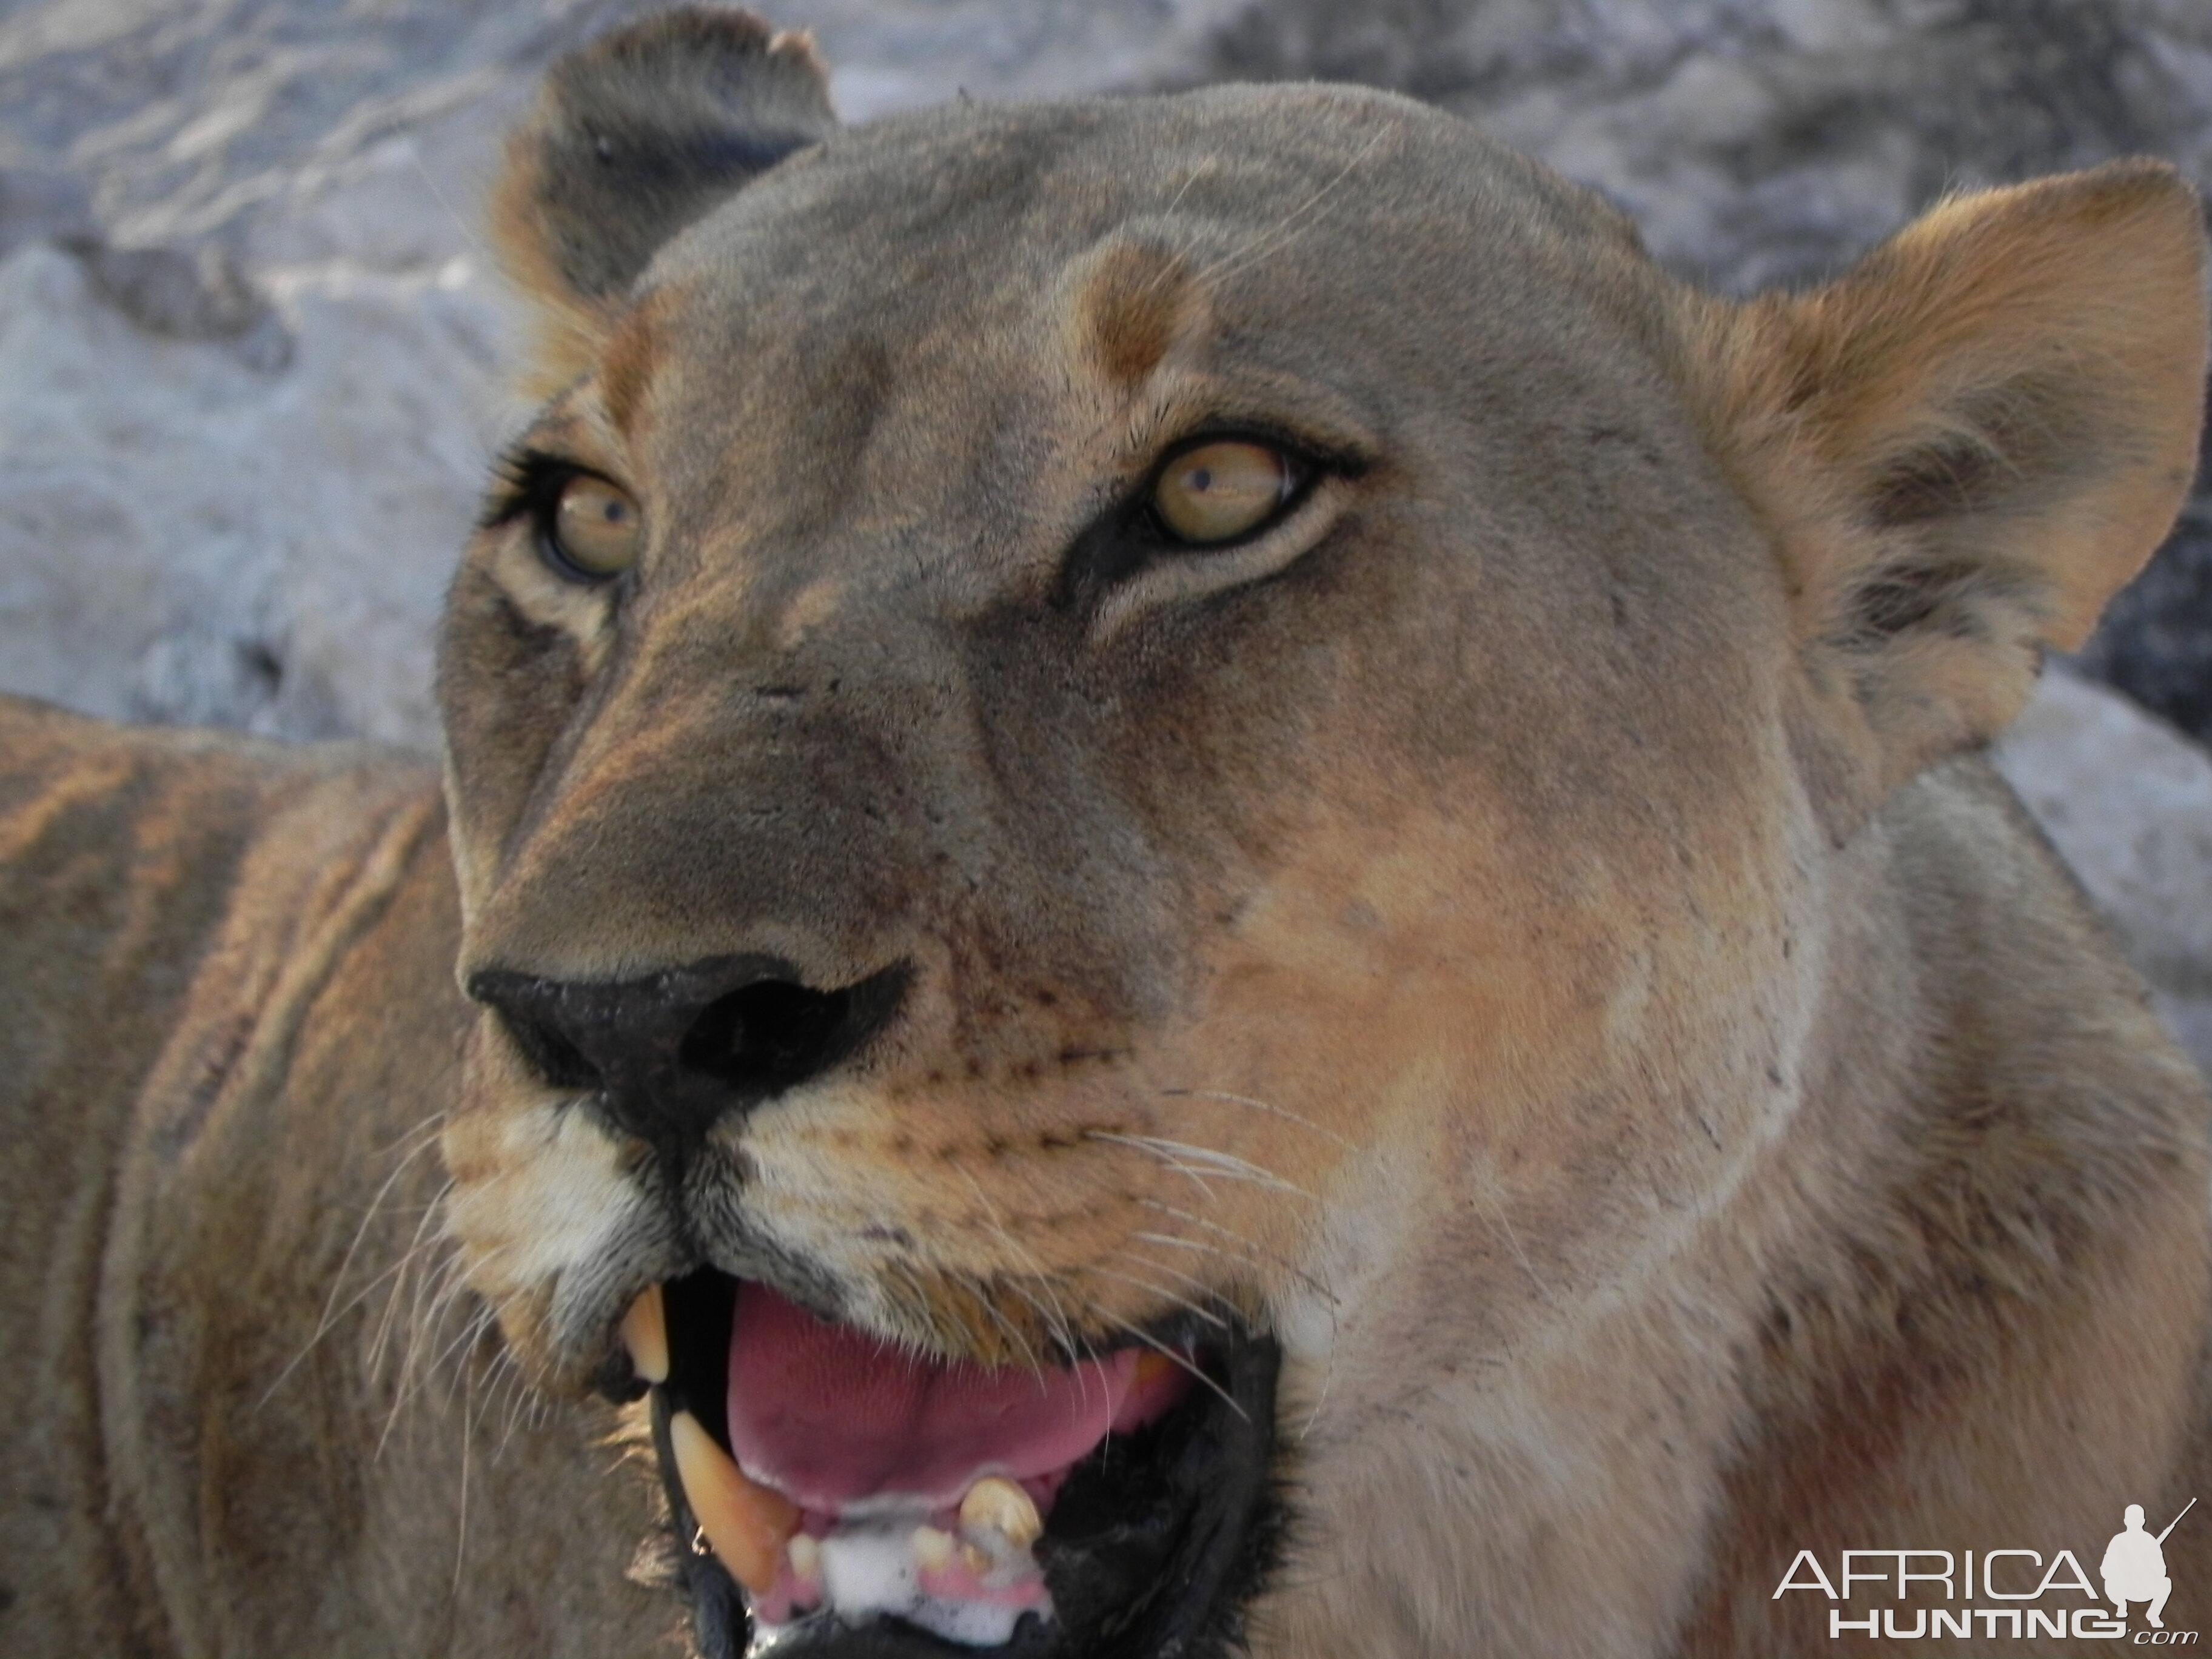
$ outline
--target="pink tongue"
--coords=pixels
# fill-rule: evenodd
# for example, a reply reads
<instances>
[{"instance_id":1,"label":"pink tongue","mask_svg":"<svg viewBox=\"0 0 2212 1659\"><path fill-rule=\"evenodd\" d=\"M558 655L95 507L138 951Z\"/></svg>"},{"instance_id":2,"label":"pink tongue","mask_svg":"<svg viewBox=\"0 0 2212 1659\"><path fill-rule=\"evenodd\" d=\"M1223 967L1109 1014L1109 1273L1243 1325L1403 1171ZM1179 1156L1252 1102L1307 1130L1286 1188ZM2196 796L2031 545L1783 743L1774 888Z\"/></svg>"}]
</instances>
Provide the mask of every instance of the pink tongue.
<instances>
[{"instance_id":1,"label":"pink tongue","mask_svg":"<svg viewBox=\"0 0 2212 1659\"><path fill-rule=\"evenodd\" d=\"M942 1364L913 1357L850 1328L826 1322L761 1285L746 1281L739 1289L730 1336L727 1407L731 1444L743 1469L808 1509L833 1510L877 1494L897 1493L937 1506L957 1502L976 1475L989 1473L1019 1480L1059 1470L1085 1455L1108 1434L1130 1392L1137 1357L1133 1351L1039 1374L1024 1368Z\"/></svg>"}]
</instances>

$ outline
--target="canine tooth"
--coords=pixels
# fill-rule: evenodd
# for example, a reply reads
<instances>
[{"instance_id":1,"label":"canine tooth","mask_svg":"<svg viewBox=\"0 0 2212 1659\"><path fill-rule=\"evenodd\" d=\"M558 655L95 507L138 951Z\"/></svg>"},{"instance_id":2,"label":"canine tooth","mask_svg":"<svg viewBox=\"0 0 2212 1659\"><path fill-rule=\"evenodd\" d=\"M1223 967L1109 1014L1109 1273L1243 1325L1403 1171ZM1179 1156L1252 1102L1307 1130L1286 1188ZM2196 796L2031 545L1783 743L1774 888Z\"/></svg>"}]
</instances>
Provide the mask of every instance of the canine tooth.
<instances>
[{"instance_id":1,"label":"canine tooth","mask_svg":"<svg viewBox=\"0 0 2212 1659\"><path fill-rule=\"evenodd\" d=\"M738 1581L755 1595L765 1595L774 1585L786 1543L797 1528L800 1512L781 1494L750 1481L690 1413L677 1411L669 1419L670 1437L684 1493L716 1557Z\"/></svg>"},{"instance_id":2,"label":"canine tooth","mask_svg":"<svg viewBox=\"0 0 2212 1659\"><path fill-rule=\"evenodd\" d=\"M972 1541L964 1539L958 1544L958 1553L961 1561L979 1578L997 1565L990 1554L980 1546Z\"/></svg>"},{"instance_id":3,"label":"canine tooth","mask_svg":"<svg viewBox=\"0 0 2212 1659\"><path fill-rule=\"evenodd\" d=\"M912 1547L917 1564L925 1570L941 1570L949 1566L953 1559L955 1540L951 1535L932 1526L924 1525L916 1528L912 1534Z\"/></svg>"},{"instance_id":4,"label":"canine tooth","mask_svg":"<svg viewBox=\"0 0 2212 1659\"><path fill-rule=\"evenodd\" d=\"M819 1540L809 1534L801 1531L792 1537L787 1547L787 1553L793 1574L803 1581L813 1581L820 1577L821 1553Z\"/></svg>"},{"instance_id":5,"label":"canine tooth","mask_svg":"<svg viewBox=\"0 0 2212 1659\"><path fill-rule=\"evenodd\" d=\"M975 1482L963 1498L958 1515L963 1528L994 1530L1018 1548L1029 1547L1042 1534L1042 1523L1035 1504L1018 1485L1000 1477L989 1475Z\"/></svg>"},{"instance_id":6,"label":"canine tooth","mask_svg":"<svg viewBox=\"0 0 2212 1659\"><path fill-rule=\"evenodd\" d=\"M626 1312L620 1325L621 1335L636 1375L650 1384L665 1383L670 1374L670 1361L662 1287L657 1283L651 1285L635 1299Z\"/></svg>"}]
</instances>

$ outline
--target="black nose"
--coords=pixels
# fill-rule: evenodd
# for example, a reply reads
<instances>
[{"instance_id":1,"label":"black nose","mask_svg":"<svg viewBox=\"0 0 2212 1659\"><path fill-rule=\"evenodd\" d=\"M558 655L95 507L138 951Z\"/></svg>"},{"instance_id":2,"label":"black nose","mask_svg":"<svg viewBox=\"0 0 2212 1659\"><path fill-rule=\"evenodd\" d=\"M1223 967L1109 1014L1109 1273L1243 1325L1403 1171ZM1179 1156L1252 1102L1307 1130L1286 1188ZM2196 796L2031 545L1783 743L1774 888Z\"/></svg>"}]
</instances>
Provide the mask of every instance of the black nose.
<instances>
[{"instance_id":1,"label":"black nose","mask_svg":"<svg viewBox=\"0 0 2212 1659\"><path fill-rule=\"evenodd\" d=\"M596 1091L615 1122L665 1152L680 1153L695 1146L725 1113L745 1110L834 1066L861 1048L895 1013L908 977L896 965L843 988L817 991L799 982L791 965L776 958L750 955L720 957L625 982L571 982L489 969L470 977L469 994L495 1008L528 1061L551 1086Z\"/></svg>"}]
</instances>

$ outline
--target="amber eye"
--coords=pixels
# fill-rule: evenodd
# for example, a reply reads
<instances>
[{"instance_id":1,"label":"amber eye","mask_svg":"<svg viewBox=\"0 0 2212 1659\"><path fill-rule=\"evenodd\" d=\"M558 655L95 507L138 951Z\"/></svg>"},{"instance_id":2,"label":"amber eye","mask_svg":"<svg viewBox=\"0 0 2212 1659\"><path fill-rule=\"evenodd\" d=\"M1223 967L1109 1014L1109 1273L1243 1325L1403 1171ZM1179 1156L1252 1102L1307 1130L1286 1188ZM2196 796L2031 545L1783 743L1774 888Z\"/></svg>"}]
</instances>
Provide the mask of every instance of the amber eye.
<instances>
[{"instance_id":1,"label":"amber eye","mask_svg":"<svg viewBox=\"0 0 2212 1659\"><path fill-rule=\"evenodd\" d=\"M1261 443L1239 439L1201 443L1174 457L1159 477L1151 503L1164 529L1176 539L1192 545L1216 544L1243 537L1263 525L1292 498L1304 477L1304 469L1287 454Z\"/></svg>"},{"instance_id":2,"label":"amber eye","mask_svg":"<svg viewBox=\"0 0 2212 1659\"><path fill-rule=\"evenodd\" d=\"M621 574L635 562L641 541L641 523L637 505L628 494L602 478L579 474L562 487L546 532L551 554L569 573L588 580L605 580Z\"/></svg>"}]
</instances>

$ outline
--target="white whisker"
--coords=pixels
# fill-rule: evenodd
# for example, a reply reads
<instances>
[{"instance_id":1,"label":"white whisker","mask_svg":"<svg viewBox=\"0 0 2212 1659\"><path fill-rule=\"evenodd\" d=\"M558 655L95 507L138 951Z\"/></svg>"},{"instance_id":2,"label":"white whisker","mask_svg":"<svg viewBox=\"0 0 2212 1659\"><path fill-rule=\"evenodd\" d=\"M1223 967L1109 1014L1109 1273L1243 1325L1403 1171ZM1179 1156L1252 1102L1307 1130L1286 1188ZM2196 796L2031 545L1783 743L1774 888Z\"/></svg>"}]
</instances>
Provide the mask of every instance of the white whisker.
<instances>
[{"instance_id":1,"label":"white whisker","mask_svg":"<svg viewBox=\"0 0 2212 1659\"><path fill-rule=\"evenodd\" d=\"M1125 1245L1116 1246L1113 1254L1140 1263L1147 1271L1164 1274L1189 1286L1204 1300L1212 1304L1221 1304L1224 1300L1217 1287L1203 1280L1146 1255L1132 1251ZM1132 1238L1146 1238L1148 1235L1132 1235Z\"/></svg>"},{"instance_id":2,"label":"white whisker","mask_svg":"<svg viewBox=\"0 0 2212 1659\"><path fill-rule=\"evenodd\" d=\"M1067 1352L1075 1352L1074 1332L1051 1290L1051 1277L1034 1256L1004 1225L997 1208L972 1173L963 1167L956 1166L983 1210L987 1224L1008 1250L1019 1258L1054 1303L1056 1312L1051 1315L1024 1293L1024 1297L1044 1321L1048 1330Z\"/></svg>"},{"instance_id":3,"label":"white whisker","mask_svg":"<svg viewBox=\"0 0 2212 1659\"><path fill-rule=\"evenodd\" d=\"M998 1308L985 1282L979 1279L970 1279L969 1293L1001 1331L1017 1346L1024 1356L1025 1367L1043 1384L1045 1370L1042 1358L1027 1339Z\"/></svg>"},{"instance_id":4,"label":"white whisker","mask_svg":"<svg viewBox=\"0 0 2212 1659\"><path fill-rule=\"evenodd\" d=\"M1099 1316L1127 1335L1155 1351L1184 1370L1220 1398L1240 1418L1249 1423L1249 1414L1210 1376L1182 1354L1139 1328L1103 1310L1097 1310Z\"/></svg>"},{"instance_id":5,"label":"white whisker","mask_svg":"<svg viewBox=\"0 0 2212 1659\"><path fill-rule=\"evenodd\" d=\"M1346 1137L1300 1115L1263 1100L1228 1091L1200 1088L1167 1088L1158 1091L1163 1097L1205 1098L1243 1106L1271 1115L1298 1126L1349 1150L1356 1145Z\"/></svg>"},{"instance_id":6,"label":"white whisker","mask_svg":"<svg viewBox=\"0 0 2212 1659\"><path fill-rule=\"evenodd\" d=\"M1085 1131L1087 1139L1126 1146L1147 1152L1170 1166L1191 1174L1202 1170L1206 1175L1247 1182L1314 1202L1314 1195L1279 1176L1244 1158L1218 1150L1157 1137L1126 1135L1103 1130Z\"/></svg>"},{"instance_id":7,"label":"white whisker","mask_svg":"<svg viewBox=\"0 0 2212 1659\"><path fill-rule=\"evenodd\" d=\"M401 1294L410 1273L416 1267L425 1249L434 1251L445 1241L435 1238L426 1246L425 1236L433 1219L440 1214L444 1200L456 1183L449 1177L428 1205L400 1258L401 1273L395 1279L371 1342L368 1363L372 1373L381 1368Z\"/></svg>"},{"instance_id":8,"label":"white whisker","mask_svg":"<svg viewBox=\"0 0 2212 1659\"><path fill-rule=\"evenodd\" d=\"M455 1559L451 1590L452 1595L457 1602L460 1595L465 1553L473 1432L468 1401L465 1398L461 1412L461 1446L459 1494L457 1522Z\"/></svg>"},{"instance_id":9,"label":"white whisker","mask_svg":"<svg viewBox=\"0 0 2212 1659\"><path fill-rule=\"evenodd\" d=\"M258 1413L345 1314L362 1303L386 1278L404 1268L405 1256L368 1281L359 1291L338 1306L338 1298L360 1248L392 1189L416 1159L436 1144L435 1134L425 1133L441 1124L444 1113L436 1113L399 1138L397 1146L420 1135L421 1141L401 1157L371 1199L332 1277L331 1286L314 1329L298 1352L283 1366L252 1409Z\"/></svg>"},{"instance_id":10,"label":"white whisker","mask_svg":"<svg viewBox=\"0 0 2212 1659\"><path fill-rule=\"evenodd\" d=\"M447 1257L441 1269L441 1282L433 1295L428 1316L411 1317L408 1352L403 1359L393 1400L375 1451L380 1456L405 1407L417 1396L425 1393L450 1358L477 1342L497 1322L496 1310L481 1302L463 1322L460 1332L424 1362L420 1356L434 1342L447 1316L471 1291L458 1257ZM501 1252L487 1253L486 1261Z\"/></svg>"},{"instance_id":11,"label":"white whisker","mask_svg":"<svg viewBox=\"0 0 2212 1659\"><path fill-rule=\"evenodd\" d=\"M1137 1276L1120 1272L1092 1262L1082 1269L1086 1274L1113 1279L1159 1297L1170 1304L1225 1331L1230 1328L1229 1322L1221 1316L1157 1284Z\"/></svg>"},{"instance_id":12,"label":"white whisker","mask_svg":"<svg viewBox=\"0 0 2212 1659\"><path fill-rule=\"evenodd\" d=\"M1297 228L1298 221L1316 210L1366 157L1390 131L1381 126L1334 176L1268 229L1256 235L1243 247L1224 255L1199 272L1200 282L1218 282L1262 258L1270 256L1310 227Z\"/></svg>"},{"instance_id":13,"label":"white whisker","mask_svg":"<svg viewBox=\"0 0 2212 1659\"><path fill-rule=\"evenodd\" d=\"M1291 1276L1333 1307L1339 1298L1309 1273L1278 1253L1267 1250L1239 1232L1197 1214L1153 1199L1139 1198L1133 1201L1145 1208L1228 1240L1238 1247L1240 1261L1255 1268L1270 1267ZM1201 1250L1209 1248L1194 1241L1176 1238L1169 1235L1146 1234L1141 1236L1162 1243L1173 1243L1187 1249Z\"/></svg>"}]
</instances>

